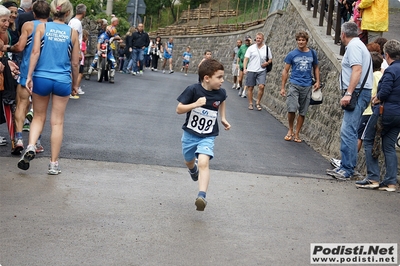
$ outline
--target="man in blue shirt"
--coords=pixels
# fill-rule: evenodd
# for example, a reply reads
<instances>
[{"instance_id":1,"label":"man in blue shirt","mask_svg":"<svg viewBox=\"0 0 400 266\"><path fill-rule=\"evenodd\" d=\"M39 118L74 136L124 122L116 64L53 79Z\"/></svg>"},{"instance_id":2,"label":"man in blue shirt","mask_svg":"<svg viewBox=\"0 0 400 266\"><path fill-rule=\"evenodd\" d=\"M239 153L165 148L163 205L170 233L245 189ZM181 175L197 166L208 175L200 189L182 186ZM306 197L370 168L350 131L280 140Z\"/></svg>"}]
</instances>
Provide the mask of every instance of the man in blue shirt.
<instances>
[{"instance_id":1,"label":"man in blue shirt","mask_svg":"<svg viewBox=\"0 0 400 266\"><path fill-rule=\"evenodd\" d=\"M280 95L284 97L287 96L286 102L287 106L289 127L288 134L283 138L287 141L293 140L298 143L302 142L302 141L299 135L307 113L311 96L311 89L318 90L320 86L320 79L317 55L315 51L307 47L309 37L307 32L303 31L300 31L295 35L298 48L290 52L285 59L285 66L282 72L282 82ZM292 69L289 81L289 90L286 95L285 85L288 78L290 69ZM296 124L296 131L293 130L295 117L298 110L299 112ZM315 84L312 86L313 71L315 76Z\"/></svg>"}]
</instances>

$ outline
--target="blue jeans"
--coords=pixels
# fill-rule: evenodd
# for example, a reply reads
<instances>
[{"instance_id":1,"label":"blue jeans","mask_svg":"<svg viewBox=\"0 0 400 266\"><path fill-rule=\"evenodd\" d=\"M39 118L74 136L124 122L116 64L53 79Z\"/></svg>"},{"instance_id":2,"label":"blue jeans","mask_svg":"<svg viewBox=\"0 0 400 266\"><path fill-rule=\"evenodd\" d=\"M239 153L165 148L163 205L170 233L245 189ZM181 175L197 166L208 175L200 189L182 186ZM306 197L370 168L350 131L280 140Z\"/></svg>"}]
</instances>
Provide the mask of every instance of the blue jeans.
<instances>
[{"instance_id":1,"label":"blue jeans","mask_svg":"<svg viewBox=\"0 0 400 266\"><path fill-rule=\"evenodd\" d=\"M346 177L352 176L357 163L357 148L358 136L357 132L362 115L368 104L371 100L371 90L363 89L359 95L356 107L353 111L344 110L344 114L342 122L340 134L341 140L340 146L341 158L341 164L340 169L346 171Z\"/></svg>"},{"instance_id":2,"label":"blue jeans","mask_svg":"<svg viewBox=\"0 0 400 266\"><path fill-rule=\"evenodd\" d=\"M385 176L381 184L388 185L392 185L397 183L397 171L398 163L396 151L395 147L398 135L400 131L400 116L388 116L382 115L382 122L383 128L381 136L382 140L381 139L382 150L385 158L386 172ZM368 122L365 132L364 141L364 146L366 159L367 171L367 179L379 182L380 180L380 175L379 160L372 157L372 149L376 133L375 126L377 122L379 116L377 114L373 114Z\"/></svg>"},{"instance_id":3,"label":"blue jeans","mask_svg":"<svg viewBox=\"0 0 400 266\"><path fill-rule=\"evenodd\" d=\"M139 61L141 70L142 70L144 57L144 50L141 48L133 48L132 54L132 58L130 63L129 61L128 69L131 65L132 67L132 71L134 72L138 72L139 70L137 64L138 60Z\"/></svg>"}]
</instances>

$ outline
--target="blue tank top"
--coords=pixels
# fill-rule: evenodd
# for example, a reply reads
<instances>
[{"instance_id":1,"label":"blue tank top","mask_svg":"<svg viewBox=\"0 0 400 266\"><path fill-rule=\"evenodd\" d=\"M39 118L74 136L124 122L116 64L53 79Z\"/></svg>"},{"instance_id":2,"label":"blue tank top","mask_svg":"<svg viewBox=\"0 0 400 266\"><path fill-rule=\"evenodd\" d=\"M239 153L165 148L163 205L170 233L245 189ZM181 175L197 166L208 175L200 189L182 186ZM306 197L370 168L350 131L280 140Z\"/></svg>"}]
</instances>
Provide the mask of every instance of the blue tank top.
<instances>
[{"instance_id":1,"label":"blue tank top","mask_svg":"<svg viewBox=\"0 0 400 266\"><path fill-rule=\"evenodd\" d=\"M72 28L65 24L50 22L45 23L45 33L41 41L41 53L33 75L34 77L38 77L50 79L63 83L71 83L71 55L72 51L71 32Z\"/></svg>"},{"instance_id":2,"label":"blue tank top","mask_svg":"<svg viewBox=\"0 0 400 266\"><path fill-rule=\"evenodd\" d=\"M22 53L22 58L20 66L20 77L25 78L26 80L27 77L29 66L30 57L33 46L34 35L35 35L37 24L38 26L41 22L38 20L34 20L33 23L34 24L32 33L27 37L26 45Z\"/></svg>"}]
</instances>

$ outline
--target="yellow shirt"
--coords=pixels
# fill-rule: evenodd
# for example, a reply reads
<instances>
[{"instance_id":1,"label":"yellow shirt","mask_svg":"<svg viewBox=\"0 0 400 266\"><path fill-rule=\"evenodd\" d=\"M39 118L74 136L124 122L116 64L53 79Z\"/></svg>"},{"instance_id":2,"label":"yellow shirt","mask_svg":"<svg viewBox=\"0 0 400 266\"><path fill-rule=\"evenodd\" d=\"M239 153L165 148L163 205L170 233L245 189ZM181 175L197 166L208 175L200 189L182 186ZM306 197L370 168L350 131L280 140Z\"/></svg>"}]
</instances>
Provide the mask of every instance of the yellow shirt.
<instances>
[{"instance_id":1,"label":"yellow shirt","mask_svg":"<svg viewBox=\"0 0 400 266\"><path fill-rule=\"evenodd\" d=\"M364 30L383 32L387 32L389 24L389 11L388 0L361 0L361 3L359 4L359 8L362 9L362 14L361 29Z\"/></svg>"},{"instance_id":2,"label":"yellow shirt","mask_svg":"<svg viewBox=\"0 0 400 266\"><path fill-rule=\"evenodd\" d=\"M371 93L371 97L374 97L377 93L377 89L379 81L381 78L383 74L381 71L375 71L373 74L373 87ZM373 113L371 106L371 104L370 102L368 106L365 110L363 114L364 115L372 115Z\"/></svg>"}]
</instances>

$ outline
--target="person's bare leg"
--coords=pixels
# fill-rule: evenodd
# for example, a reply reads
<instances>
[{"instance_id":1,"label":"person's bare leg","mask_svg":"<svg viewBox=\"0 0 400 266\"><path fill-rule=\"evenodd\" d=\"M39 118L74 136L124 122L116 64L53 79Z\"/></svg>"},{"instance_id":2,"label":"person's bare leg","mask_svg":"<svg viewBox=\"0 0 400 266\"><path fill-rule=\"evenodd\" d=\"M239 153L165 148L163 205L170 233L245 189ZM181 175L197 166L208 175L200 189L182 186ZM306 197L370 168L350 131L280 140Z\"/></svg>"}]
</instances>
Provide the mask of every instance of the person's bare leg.
<instances>
[{"instance_id":1,"label":"person's bare leg","mask_svg":"<svg viewBox=\"0 0 400 266\"><path fill-rule=\"evenodd\" d=\"M60 151L63 137L63 127L65 110L69 99L69 97L64 97L53 95L52 98L51 121L50 120L51 126L51 162L57 162Z\"/></svg>"},{"instance_id":2,"label":"person's bare leg","mask_svg":"<svg viewBox=\"0 0 400 266\"><path fill-rule=\"evenodd\" d=\"M305 116L299 115L298 116L296 126L295 138L299 140L300 140L300 139L299 135L303 124L305 119Z\"/></svg>"},{"instance_id":3,"label":"person's bare leg","mask_svg":"<svg viewBox=\"0 0 400 266\"><path fill-rule=\"evenodd\" d=\"M30 126L29 139L29 145L35 145L43 129L46 118L47 109L50 97L51 96L41 96L37 94L33 93L32 95L32 99L34 116Z\"/></svg>"},{"instance_id":4,"label":"person's bare leg","mask_svg":"<svg viewBox=\"0 0 400 266\"><path fill-rule=\"evenodd\" d=\"M27 111L28 113L30 101L29 100L29 95L30 95L27 89L19 84L18 84L17 88L16 101L17 105L15 113L15 122L16 132L22 132L23 126L25 119Z\"/></svg>"},{"instance_id":5,"label":"person's bare leg","mask_svg":"<svg viewBox=\"0 0 400 266\"><path fill-rule=\"evenodd\" d=\"M253 88L255 87L251 86L247 86L247 96L249 104L249 107L253 105Z\"/></svg>"},{"instance_id":6,"label":"person's bare leg","mask_svg":"<svg viewBox=\"0 0 400 266\"><path fill-rule=\"evenodd\" d=\"M293 129L294 127L294 121L296 113L292 112L288 112L288 119L289 129L287 135L288 137L289 135L292 139L292 135L294 135Z\"/></svg>"},{"instance_id":7,"label":"person's bare leg","mask_svg":"<svg viewBox=\"0 0 400 266\"><path fill-rule=\"evenodd\" d=\"M207 192L208 187L210 178L209 164L210 158L208 155L203 154L199 154L198 157L199 176L198 180L199 184L199 191L202 191Z\"/></svg>"},{"instance_id":8,"label":"person's bare leg","mask_svg":"<svg viewBox=\"0 0 400 266\"><path fill-rule=\"evenodd\" d=\"M264 87L266 86L261 84L257 87L259 88L258 90L256 104L260 104L260 102L262 98L264 93Z\"/></svg>"}]
</instances>

